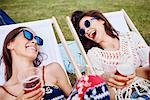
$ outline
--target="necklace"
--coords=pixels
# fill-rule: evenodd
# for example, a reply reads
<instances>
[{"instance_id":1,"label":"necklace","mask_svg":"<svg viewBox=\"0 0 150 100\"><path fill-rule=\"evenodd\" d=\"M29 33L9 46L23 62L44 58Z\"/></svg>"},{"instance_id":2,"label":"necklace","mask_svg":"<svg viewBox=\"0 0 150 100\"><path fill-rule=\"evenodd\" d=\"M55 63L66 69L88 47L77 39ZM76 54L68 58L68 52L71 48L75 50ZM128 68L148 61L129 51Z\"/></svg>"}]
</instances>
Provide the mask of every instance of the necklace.
<instances>
[{"instance_id":1,"label":"necklace","mask_svg":"<svg viewBox=\"0 0 150 100\"><path fill-rule=\"evenodd\" d=\"M17 96L9 92L4 86L0 86L1 87L3 88L5 92L6 92L10 95L14 97L18 97Z\"/></svg>"}]
</instances>

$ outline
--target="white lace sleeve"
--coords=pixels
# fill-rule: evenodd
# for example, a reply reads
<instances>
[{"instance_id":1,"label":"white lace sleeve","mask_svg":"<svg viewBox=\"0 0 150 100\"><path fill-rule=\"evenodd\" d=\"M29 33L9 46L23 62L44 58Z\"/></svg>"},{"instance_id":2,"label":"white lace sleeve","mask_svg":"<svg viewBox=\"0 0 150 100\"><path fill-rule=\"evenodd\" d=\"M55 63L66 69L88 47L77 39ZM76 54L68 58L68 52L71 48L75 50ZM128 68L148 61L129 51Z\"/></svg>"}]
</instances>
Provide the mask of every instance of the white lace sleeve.
<instances>
[{"instance_id":1,"label":"white lace sleeve","mask_svg":"<svg viewBox=\"0 0 150 100\"><path fill-rule=\"evenodd\" d=\"M99 59L100 57L98 53L97 55L98 51L97 53L96 49L94 49L95 47L91 49L90 49L87 54L91 64L92 64L92 66L94 69L97 75L102 75L104 72L103 68L101 64L101 61Z\"/></svg>"},{"instance_id":2,"label":"white lace sleeve","mask_svg":"<svg viewBox=\"0 0 150 100\"><path fill-rule=\"evenodd\" d=\"M148 57L149 53L149 51L150 51L148 46L144 40L144 39L140 37L137 33L133 32L131 32L132 36L131 34L132 38L132 39L135 45L135 49L136 49L138 55L139 55L141 62L142 67L146 67L149 66L149 61L148 63L149 59L149 55Z\"/></svg>"}]
</instances>

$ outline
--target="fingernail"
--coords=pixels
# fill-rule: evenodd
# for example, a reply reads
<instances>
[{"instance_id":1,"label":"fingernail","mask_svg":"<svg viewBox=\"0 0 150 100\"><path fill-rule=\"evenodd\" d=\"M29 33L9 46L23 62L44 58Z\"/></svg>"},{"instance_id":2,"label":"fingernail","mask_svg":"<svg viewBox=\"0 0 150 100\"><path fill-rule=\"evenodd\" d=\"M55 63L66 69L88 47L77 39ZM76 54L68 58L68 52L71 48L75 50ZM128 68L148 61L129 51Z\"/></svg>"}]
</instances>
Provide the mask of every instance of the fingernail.
<instances>
[{"instance_id":1,"label":"fingernail","mask_svg":"<svg viewBox=\"0 0 150 100\"><path fill-rule=\"evenodd\" d=\"M127 78L124 79L129 80L128 76Z\"/></svg>"},{"instance_id":2,"label":"fingernail","mask_svg":"<svg viewBox=\"0 0 150 100\"><path fill-rule=\"evenodd\" d=\"M41 88L41 90L45 95L45 89L43 88Z\"/></svg>"},{"instance_id":3,"label":"fingernail","mask_svg":"<svg viewBox=\"0 0 150 100\"><path fill-rule=\"evenodd\" d=\"M43 89L45 88L40 88L41 91L45 90Z\"/></svg>"},{"instance_id":4,"label":"fingernail","mask_svg":"<svg viewBox=\"0 0 150 100\"><path fill-rule=\"evenodd\" d=\"M125 85L129 85L129 83L127 81Z\"/></svg>"}]
</instances>

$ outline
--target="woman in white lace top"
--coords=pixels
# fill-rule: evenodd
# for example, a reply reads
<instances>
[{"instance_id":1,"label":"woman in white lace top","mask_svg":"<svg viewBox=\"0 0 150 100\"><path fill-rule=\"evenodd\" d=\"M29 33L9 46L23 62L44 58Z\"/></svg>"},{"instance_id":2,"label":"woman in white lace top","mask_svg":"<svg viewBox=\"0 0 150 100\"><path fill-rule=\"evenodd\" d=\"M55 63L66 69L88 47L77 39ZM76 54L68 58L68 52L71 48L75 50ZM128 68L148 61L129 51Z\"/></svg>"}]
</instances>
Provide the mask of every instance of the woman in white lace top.
<instances>
[{"instance_id":1,"label":"woman in white lace top","mask_svg":"<svg viewBox=\"0 0 150 100\"><path fill-rule=\"evenodd\" d=\"M81 11L76 11L72 14L72 18L71 19L73 24L75 28L86 52L92 64L92 66L98 75L102 75L107 82L110 87L111 97L112 99L114 94L116 99L127 99L146 98L150 98L150 81L138 76L146 76L146 74L140 73L135 73L138 72L144 72L143 69L148 67L149 65L148 58L149 52L149 48L143 40L139 39L137 33L133 32L129 32L124 35L119 35L119 32L114 29L108 21L103 15L103 14L98 11L94 10L93 10L85 12ZM122 71L122 75L116 74L117 70L121 73ZM127 66L127 69L125 69L125 66ZM123 71L120 70L123 68Z\"/></svg>"}]
</instances>

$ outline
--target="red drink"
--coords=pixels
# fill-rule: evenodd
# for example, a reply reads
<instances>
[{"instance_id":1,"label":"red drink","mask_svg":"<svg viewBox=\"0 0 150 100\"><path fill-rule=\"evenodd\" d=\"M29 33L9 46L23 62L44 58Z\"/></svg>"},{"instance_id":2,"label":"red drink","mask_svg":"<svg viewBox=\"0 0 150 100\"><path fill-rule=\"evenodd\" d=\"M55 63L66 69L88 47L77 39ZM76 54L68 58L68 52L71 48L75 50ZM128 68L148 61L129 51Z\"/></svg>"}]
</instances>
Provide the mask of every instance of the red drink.
<instances>
[{"instance_id":1,"label":"red drink","mask_svg":"<svg viewBox=\"0 0 150 100\"><path fill-rule=\"evenodd\" d=\"M27 93L38 89L41 88L41 84L40 79L38 76L32 76L28 78L24 81L23 80L23 85L25 93Z\"/></svg>"},{"instance_id":2,"label":"red drink","mask_svg":"<svg viewBox=\"0 0 150 100\"><path fill-rule=\"evenodd\" d=\"M36 90L40 88L41 88L41 86L40 73L41 73L39 69L37 68L30 68L28 69L27 69L23 71L18 74L18 80L22 83L23 89L25 92L26 93Z\"/></svg>"},{"instance_id":3,"label":"red drink","mask_svg":"<svg viewBox=\"0 0 150 100\"><path fill-rule=\"evenodd\" d=\"M115 75L119 75L124 77L128 77L127 76L120 74L117 70L115 74ZM124 80L118 80L116 81L123 82L127 82Z\"/></svg>"}]
</instances>

